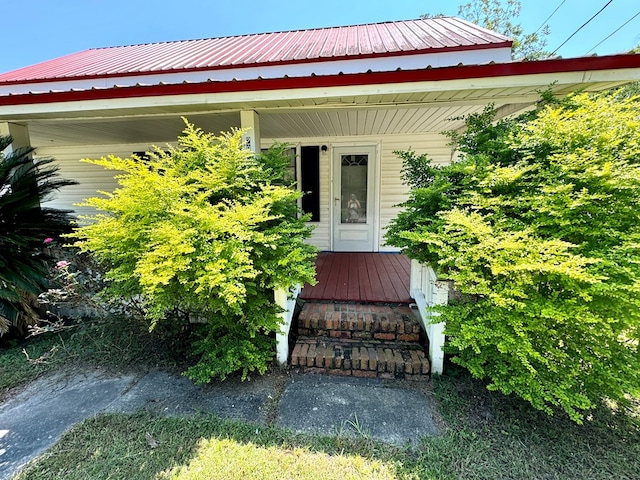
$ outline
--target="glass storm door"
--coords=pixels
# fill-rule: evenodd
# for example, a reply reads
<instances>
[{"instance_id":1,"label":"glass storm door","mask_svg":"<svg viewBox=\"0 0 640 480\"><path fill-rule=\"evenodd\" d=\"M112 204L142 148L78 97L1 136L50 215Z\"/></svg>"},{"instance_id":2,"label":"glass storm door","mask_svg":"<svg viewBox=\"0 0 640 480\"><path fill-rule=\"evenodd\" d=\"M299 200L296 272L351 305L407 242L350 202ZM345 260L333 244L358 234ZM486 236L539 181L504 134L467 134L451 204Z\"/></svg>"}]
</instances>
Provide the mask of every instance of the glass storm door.
<instances>
[{"instance_id":1,"label":"glass storm door","mask_svg":"<svg viewBox=\"0 0 640 480\"><path fill-rule=\"evenodd\" d=\"M340 147L334 149L333 218L333 251L374 252L375 238L375 222L377 218L376 203L376 191L374 179L375 168L375 147Z\"/></svg>"}]
</instances>

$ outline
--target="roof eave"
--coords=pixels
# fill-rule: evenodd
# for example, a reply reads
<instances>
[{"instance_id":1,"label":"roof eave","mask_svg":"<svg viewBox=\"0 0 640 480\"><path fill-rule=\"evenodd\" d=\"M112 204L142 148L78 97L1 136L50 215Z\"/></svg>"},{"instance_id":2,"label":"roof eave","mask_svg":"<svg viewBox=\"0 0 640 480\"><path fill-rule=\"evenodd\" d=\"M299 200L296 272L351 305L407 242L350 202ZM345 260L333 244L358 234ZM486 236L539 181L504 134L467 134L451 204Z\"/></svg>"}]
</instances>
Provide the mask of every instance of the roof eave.
<instances>
[{"instance_id":1,"label":"roof eave","mask_svg":"<svg viewBox=\"0 0 640 480\"><path fill-rule=\"evenodd\" d=\"M0 97L0 107L75 102L80 101L129 99L136 98L243 92L280 91L286 90L415 83L420 82L440 82L456 80L488 79L502 77L514 77L530 75L558 74L582 72L582 83L589 83L591 73L606 70L620 71L630 69L630 74L625 76L624 81L640 80L640 53L608 56L565 59L554 59L526 62L499 63L480 65L470 65L385 72L378 72L301 77L291 77L229 81L213 81L194 83L143 85L72 91L49 92L12 95Z\"/></svg>"}]
</instances>

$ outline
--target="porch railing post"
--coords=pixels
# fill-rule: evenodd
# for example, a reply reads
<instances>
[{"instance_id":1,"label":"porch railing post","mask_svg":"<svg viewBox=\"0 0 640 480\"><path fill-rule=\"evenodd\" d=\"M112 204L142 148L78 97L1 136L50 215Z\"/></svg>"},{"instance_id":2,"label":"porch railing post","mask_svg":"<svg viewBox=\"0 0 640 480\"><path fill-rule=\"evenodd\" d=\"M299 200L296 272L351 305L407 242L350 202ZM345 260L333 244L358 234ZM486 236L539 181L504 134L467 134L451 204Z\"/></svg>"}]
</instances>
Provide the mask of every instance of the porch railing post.
<instances>
[{"instance_id":1,"label":"porch railing post","mask_svg":"<svg viewBox=\"0 0 640 480\"><path fill-rule=\"evenodd\" d=\"M444 358L444 352L443 348L445 343L445 336L444 332L445 326L444 322L430 323L429 348L429 354L431 362L431 373L443 374ZM446 305L448 301L450 282L446 281L436 281L433 282L433 296L431 305ZM431 312L431 322L433 322L434 317L438 316L439 312Z\"/></svg>"},{"instance_id":2,"label":"porch railing post","mask_svg":"<svg viewBox=\"0 0 640 480\"><path fill-rule=\"evenodd\" d=\"M274 302L284 310L280 313L281 321L280 329L276 334L276 346L277 360L280 365L284 365L287 363L289 354L289 334L295 308L296 300L301 290L301 286L296 286L292 292L282 289L274 289Z\"/></svg>"},{"instance_id":3,"label":"porch railing post","mask_svg":"<svg viewBox=\"0 0 640 480\"><path fill-rule=\"evenodd\" d=\"M438 314L430 308L436 305L446 305L448 301L449 281L438 281L434 270L429 266L412 259L410 275L410 295L415 301L421 322L429 340L429 356L431 364L431 374L443 374L444 356L443 348L445 341L444 330L445 326L444 322L433 323L434 317Z\"/></svg>"},{"instance_id":4,"label":"porch railing post","mask_svg":"<svg viewBox=\"0 0 640 480\"><path fill-rule=\"evenodd\" d=\"M422 281L423 265L419 262L417 260L411 259L410 270L410 297L415 299L414 291L422 291Z\"/></svg>"}]
</instances>

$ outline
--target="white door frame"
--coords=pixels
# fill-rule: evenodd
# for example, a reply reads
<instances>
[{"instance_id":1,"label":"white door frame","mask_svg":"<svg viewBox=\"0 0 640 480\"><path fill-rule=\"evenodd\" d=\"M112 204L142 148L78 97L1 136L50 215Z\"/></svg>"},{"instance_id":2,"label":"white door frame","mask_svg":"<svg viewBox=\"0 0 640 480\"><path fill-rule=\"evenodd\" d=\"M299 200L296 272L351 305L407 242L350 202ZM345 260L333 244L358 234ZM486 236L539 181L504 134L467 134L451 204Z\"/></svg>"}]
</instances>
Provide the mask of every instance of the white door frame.
<instances>
[{"instance_id":1,"label":"white door frame","mask_svg":"<svg viewBox=\"0 0 640 480\"><path fill-rule=\"evenodd\" d=\"M331 194L330 198L331 208L331 251L347 251L376 252L379 248L379 234L378 230L379 220L379 164L378 149L376 144L364 144L362 145L352 145L336 146L332 147L331 164ZM341 170L340 166L342 155L352 155L356 154L368 154L367 177L366 223L342 223L343 205L347 200L342 198L341 185Z\"/></svg>"}]
</instances>

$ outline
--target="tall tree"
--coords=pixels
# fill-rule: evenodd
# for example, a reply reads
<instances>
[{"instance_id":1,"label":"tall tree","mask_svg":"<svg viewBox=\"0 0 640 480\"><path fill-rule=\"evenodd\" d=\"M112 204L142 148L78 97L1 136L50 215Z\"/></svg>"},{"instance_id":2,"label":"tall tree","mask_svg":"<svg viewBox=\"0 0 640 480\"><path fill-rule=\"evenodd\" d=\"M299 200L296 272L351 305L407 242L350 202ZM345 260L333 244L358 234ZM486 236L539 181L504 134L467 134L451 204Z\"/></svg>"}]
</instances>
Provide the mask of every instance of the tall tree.
<instances>
[{"instance_id":1,"label":"tall tree","mask_svg":"<svg viewBox=\"0 0 640 480\"><path fill-rule=\"evenodd\" d=\"M470 2L459 6L458 11L459 16L473 23L507 36L513 39L512 56L516 59L527 59L531 60L549 57L549 52L545 51L546 43L546 37L549 33L548 25L533 33L526 33L520 23L515 23L521 12L521 0L471 0ZM427 18L433 15L425 14L421 18Z\"/></svg>"},{"instance_id":2,"label":"tall tree","mask_svg":"<svg viewBox=\"0 0 640 480\"><path fill-rule=\"evenodd\" d=\"M516 59L537 59L546 57L550 54L544 50L546 46L546 36L550 33L547 25L538 32L526 33L520 23L515 23L521 12L521 0L473 0L460 6L458 10L458 15L474 23L507 36L513 39L512 56Z\"/></svg>"}]
</instances>

